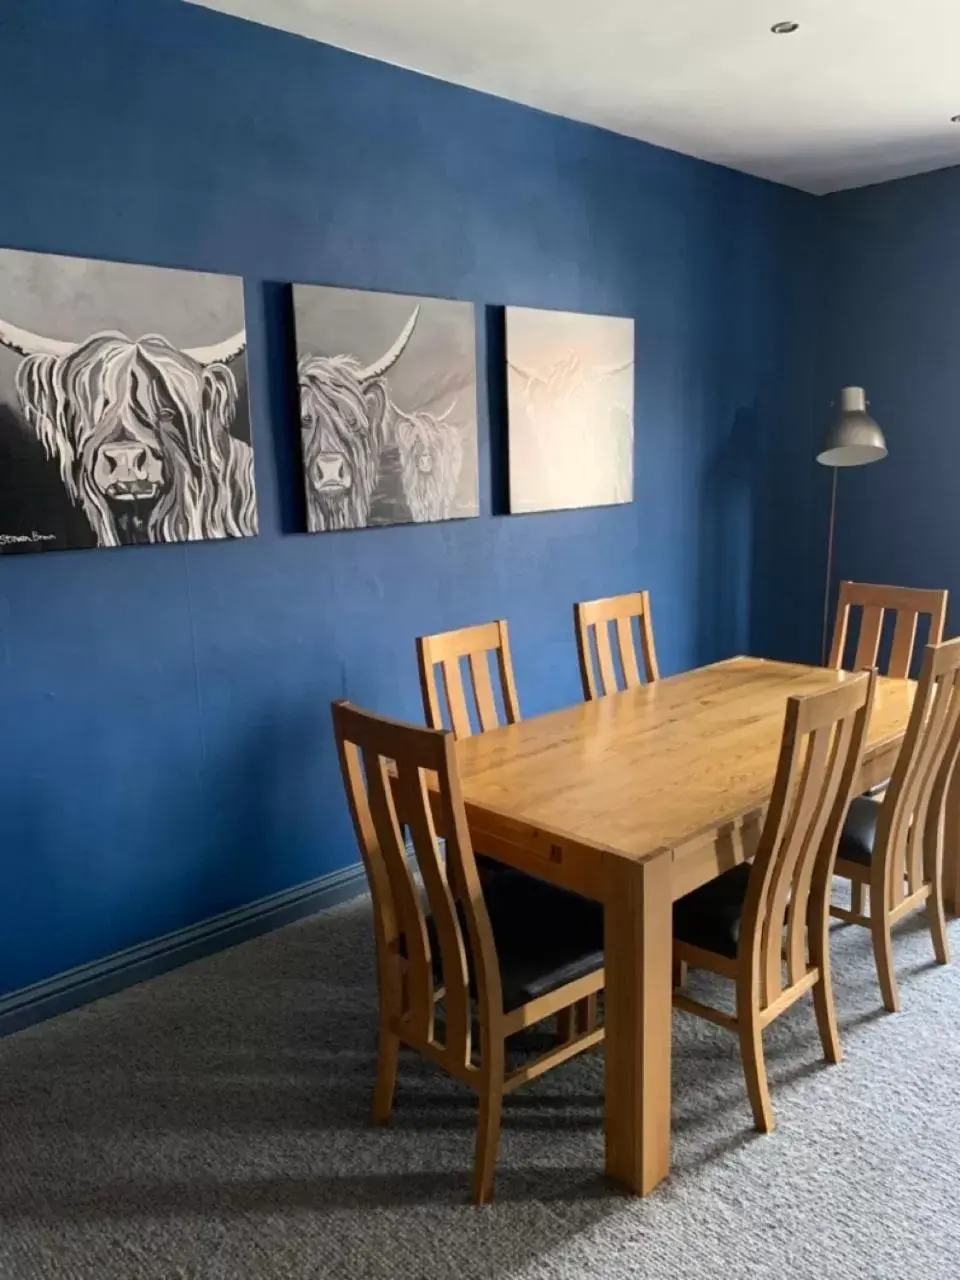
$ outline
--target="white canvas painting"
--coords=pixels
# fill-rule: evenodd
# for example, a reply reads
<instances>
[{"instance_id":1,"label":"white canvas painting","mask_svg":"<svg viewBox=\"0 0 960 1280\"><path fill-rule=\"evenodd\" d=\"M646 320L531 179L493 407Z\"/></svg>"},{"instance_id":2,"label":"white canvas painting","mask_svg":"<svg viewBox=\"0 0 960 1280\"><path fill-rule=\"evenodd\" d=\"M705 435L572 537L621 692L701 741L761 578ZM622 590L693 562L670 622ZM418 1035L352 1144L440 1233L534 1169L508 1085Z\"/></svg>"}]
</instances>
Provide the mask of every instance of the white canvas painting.
<instances>
[{"instance_id":1,"label":"white canvas painting","mask_svg":"<svg viewBox=\"0 0 960 1280\"><path fill-rule=\"evenodd\" d=\"M634 323L632 319L507 307L506 320L510 510L518 513L629 503L634 497Z\"/></svg>"}]
</instances>

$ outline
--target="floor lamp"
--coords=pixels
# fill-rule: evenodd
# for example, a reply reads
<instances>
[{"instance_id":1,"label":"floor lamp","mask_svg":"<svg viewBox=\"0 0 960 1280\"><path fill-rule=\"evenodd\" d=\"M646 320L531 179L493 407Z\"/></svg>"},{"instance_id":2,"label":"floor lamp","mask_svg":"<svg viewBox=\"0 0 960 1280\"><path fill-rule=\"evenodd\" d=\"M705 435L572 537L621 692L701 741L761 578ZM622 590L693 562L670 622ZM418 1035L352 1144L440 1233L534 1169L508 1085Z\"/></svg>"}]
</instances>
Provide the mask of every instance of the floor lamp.
<instances>
[{"instance_id":1,"label":"floor lamp","mask_svg":"<svg viewBox=\"0 0 960 1280\"><path fill-rule=\"evenodd\" d=\"M823 610L821 648L821 663L825 666L827 659L827 633L833 571L838 469L842 467L856 467L881 460L888 455L883 432L868 413L865 390L858 387L845 387L840 394L839 412L829 428L817 457L817 462L832 469L831 497Z\"/></svg>"}]
</instances>

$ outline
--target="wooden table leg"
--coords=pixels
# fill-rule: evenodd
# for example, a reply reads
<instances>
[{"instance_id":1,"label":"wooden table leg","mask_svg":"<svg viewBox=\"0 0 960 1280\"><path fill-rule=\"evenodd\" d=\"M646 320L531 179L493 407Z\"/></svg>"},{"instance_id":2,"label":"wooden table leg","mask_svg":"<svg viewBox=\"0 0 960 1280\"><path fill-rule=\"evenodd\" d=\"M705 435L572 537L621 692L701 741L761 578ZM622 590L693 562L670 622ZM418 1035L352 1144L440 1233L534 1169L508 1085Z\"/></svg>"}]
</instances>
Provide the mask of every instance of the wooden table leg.
<instances>
[{"instance_id":1,"label":"wooden table leg","mask_svg":"<svg viewBox=\"0 0 960 1280\"><path fill-rule=\"evenodd\" d=\"M605 855L604 876L605 929L605 1114L606 1174L640 1196L648 1193L669 1173L670 1141L672 980L672 925L671 852L667 850L641 863L612 853Z\"/></svg>"},{"instance_id":2,"label":"wooden table leg","mask_svg":"<svg viewBox=\"0 0 960 1280\"><path fill-rule=\"evenodd\" d=\"M943 872L944 904L946 911L955 916L960 914L960 767L956 767L948 790L944 825Z\"/></svg>"}]
</instances>

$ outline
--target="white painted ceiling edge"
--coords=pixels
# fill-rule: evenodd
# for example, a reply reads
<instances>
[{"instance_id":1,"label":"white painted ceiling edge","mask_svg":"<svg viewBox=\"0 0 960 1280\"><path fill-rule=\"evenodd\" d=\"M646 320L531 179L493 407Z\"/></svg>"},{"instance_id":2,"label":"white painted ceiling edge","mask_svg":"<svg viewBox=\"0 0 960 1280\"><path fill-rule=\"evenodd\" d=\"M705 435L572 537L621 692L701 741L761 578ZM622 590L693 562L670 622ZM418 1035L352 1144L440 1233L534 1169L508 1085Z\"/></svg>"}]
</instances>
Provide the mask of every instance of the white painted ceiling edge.
<instances>
[{"instance_id":1,"label":"white painted ceiling edge","mask_svg":"<svg viewBox=\"0 0 960 1280\"><path fill-rule=\"evenodd\" d=\"M950 117L960 113L960 0L186 0L682 152L817 194L846 189L960 163L960 127ZM773 35L770 26L786 19L800 24L792 35Z\"/></svg>"}]
</instances>

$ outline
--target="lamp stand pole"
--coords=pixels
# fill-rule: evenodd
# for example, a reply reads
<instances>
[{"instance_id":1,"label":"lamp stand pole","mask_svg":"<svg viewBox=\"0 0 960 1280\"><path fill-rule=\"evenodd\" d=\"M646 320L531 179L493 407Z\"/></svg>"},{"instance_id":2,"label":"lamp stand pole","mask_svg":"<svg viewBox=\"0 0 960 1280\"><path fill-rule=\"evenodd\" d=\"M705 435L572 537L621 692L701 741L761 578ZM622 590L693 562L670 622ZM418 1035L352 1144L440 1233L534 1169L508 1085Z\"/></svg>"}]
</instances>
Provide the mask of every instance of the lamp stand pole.
<instances>
[{"instance_id":1,"label":"lamp stand pole","mask_svg":"<svg viewBox=\"0 0 960 1280\"><path fill-rule=\"evenodd\" d=\"M821 665L825 666L827 659L827 644L829 609L830 604L833 568L838 468L833 466L832 471L831 498L824 593L822 625L821 648Z\"/></svg>"}]
</instances>

